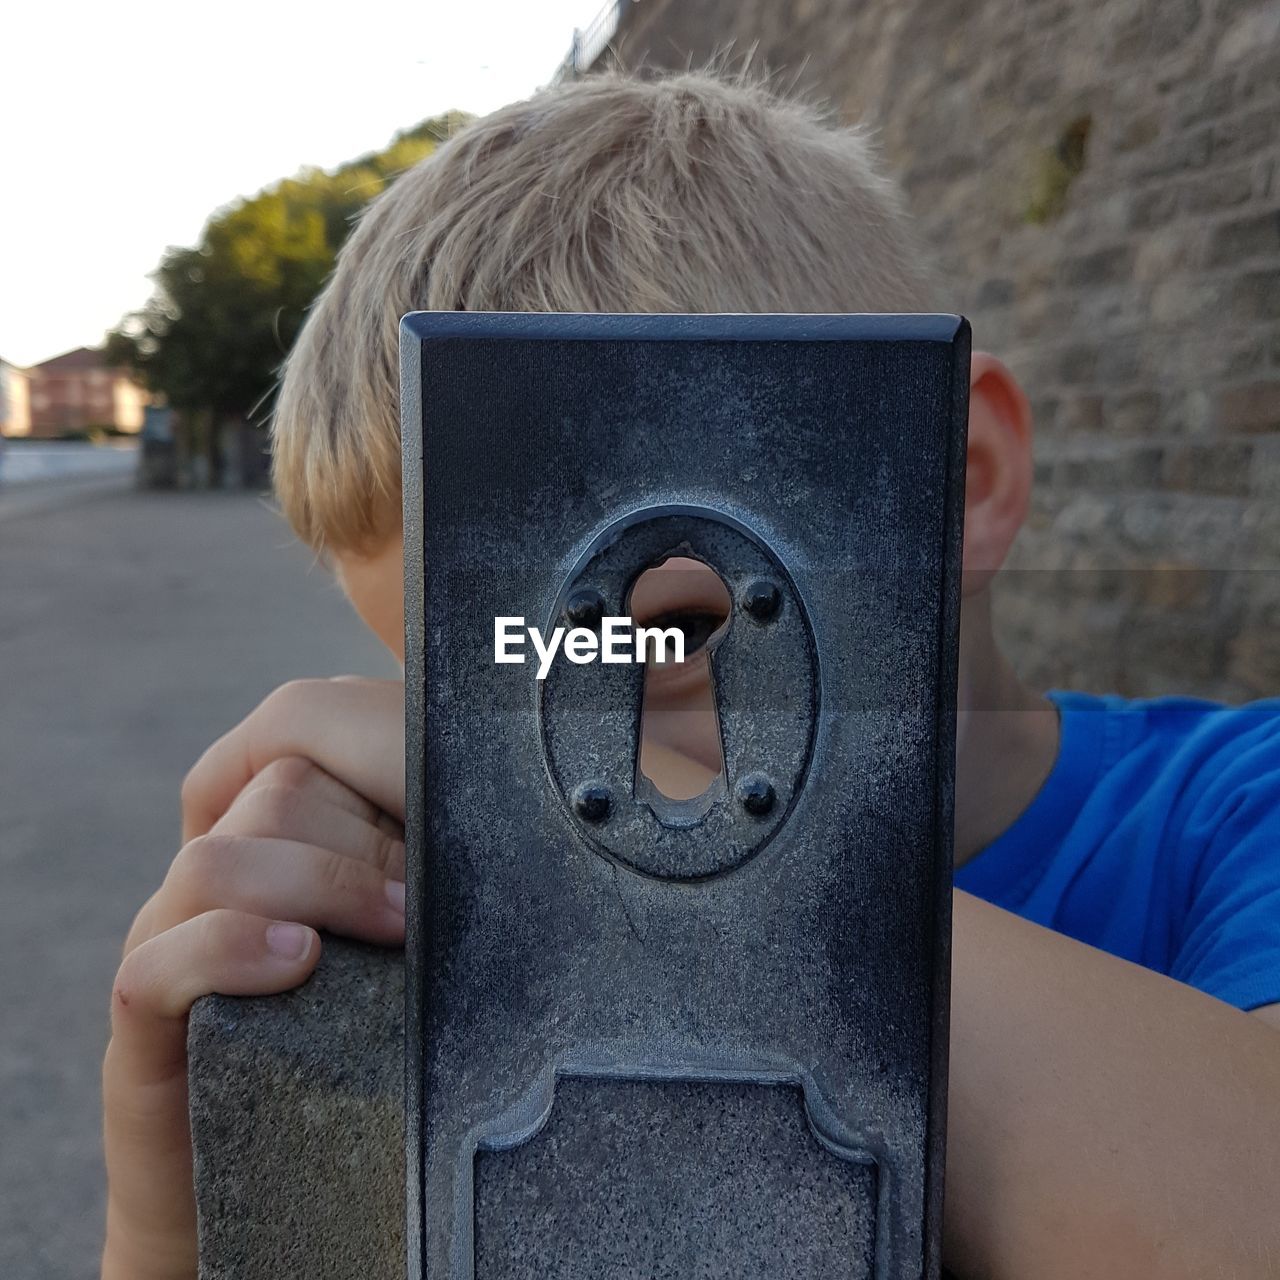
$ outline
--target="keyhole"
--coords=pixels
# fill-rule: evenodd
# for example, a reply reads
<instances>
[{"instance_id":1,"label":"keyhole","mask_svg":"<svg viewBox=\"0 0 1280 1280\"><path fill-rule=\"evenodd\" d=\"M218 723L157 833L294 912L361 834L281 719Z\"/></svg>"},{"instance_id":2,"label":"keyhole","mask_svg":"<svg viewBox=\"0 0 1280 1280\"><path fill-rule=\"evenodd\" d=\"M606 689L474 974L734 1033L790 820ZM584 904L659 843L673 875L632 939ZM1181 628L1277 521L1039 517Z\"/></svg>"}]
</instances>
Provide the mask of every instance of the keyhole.
<instances>
[{"instance_id":1,"label":"keyhole","mask_svg":"<svg viewBox=\"0 0 1280 1280\"><path fill-rule=\"evenodd\" d=\"M650 805L659 820L671 826L698 821L725 790L725 765L710 653L728 632L732 600L725 583L711 566L687 556L673 555L642 573L632 588L628 611L636 626L678 628L684 635L684 662L676 662L673 650L647 659L636 770L636 797Z\"/></svg>"}]
</instances>

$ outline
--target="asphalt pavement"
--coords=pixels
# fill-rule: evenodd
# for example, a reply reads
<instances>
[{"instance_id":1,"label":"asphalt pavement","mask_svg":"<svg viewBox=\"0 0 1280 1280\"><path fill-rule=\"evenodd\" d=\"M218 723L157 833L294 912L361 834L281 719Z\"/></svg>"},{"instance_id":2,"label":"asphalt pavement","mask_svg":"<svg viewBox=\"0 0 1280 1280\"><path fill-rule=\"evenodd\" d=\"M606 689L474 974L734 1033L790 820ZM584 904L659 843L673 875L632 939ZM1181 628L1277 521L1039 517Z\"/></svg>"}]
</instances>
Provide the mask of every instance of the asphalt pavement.
<instances>
[{"instance_id":1,"label":"asphalt pavement","mask_svg":"<svg viewBox=\"0 0 1280 1280\"><path fill-rule=\"evenodd\" d=\"M101 444L73 441L17 440L7 439L0 442L0 491L22 486L73 479L131 476L137 465L139 442L135 439L123 439Z\"/></svg>"},{"instance_id":2,"label":"asphalt pavement","mask_svg":"<svg viewBox=\"0 0 1280 1280\"><path fill-rule=\"evenodd\" d=\"M0 498L0 1278L14 1280L87 1280L97 1274L104 1206L98 1077L107 1034L109 992L123 937L134 912L162 877L179 839L178 791L182 777L201 750L289 677L345 673L391 676L397 667L358 621L330 579L258 495L139 493L124 473L10 488Z\"/></svg>"}]
</instances>

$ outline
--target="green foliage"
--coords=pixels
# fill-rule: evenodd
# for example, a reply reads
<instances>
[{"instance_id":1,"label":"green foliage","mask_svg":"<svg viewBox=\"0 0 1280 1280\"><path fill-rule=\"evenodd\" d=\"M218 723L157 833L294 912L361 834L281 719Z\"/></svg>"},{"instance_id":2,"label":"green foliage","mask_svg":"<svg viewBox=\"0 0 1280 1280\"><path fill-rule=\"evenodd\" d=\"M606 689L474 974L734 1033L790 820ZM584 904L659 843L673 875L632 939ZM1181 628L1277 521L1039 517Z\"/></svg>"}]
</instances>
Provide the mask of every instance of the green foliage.
<instances>
[{"instance_id":1,"label":"green foliage","mask_svg":"<svg viewBox=\"0 0 1280 1280\"><path fill-rule=\"evenodd\" d=\"M1033 159L1028 196L1023 214L1025 220L1035 224L1043 224L1055 220L1065 211L1069 190L1076 177L1084 170L1087 153L1087 144L1092 122L1090 117L1086 116L1073 121L1064 132L1055 146L1036 153Z\"/></svg>"},{"instance_id":2,"label":"green foliage","mask_svg":"<svg viewBox=\"0 0 1280 1280\"><path fill-rule=\"evenodd\" d=\"M108 353L114 362L135 368L146 385L178 410L207 412L217 417L255 415L271 398L279 365L298 334L306 311L327 278L354 219L366 203L453 133L465 117L450 113L398 134L386 149L365 155L330 172L312 168L216 212L206 224L198 246L169 248L152 276L156 291L141 311L128 315L108 340Z\"/></svg>"}]
</instances>

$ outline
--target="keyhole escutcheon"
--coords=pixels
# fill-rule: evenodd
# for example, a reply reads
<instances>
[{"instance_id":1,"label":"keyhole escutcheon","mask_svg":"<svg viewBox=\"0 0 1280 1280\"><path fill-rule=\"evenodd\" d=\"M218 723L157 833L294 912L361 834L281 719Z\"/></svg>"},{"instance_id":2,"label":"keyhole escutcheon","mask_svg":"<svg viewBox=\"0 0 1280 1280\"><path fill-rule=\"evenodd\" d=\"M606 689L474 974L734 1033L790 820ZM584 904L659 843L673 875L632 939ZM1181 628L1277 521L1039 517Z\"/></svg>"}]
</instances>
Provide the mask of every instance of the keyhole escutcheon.
<instances>
[{"instance_id":1,"label":"keyhole escutcheon","mask_svg":"<svg viewBox=\"0 0 1280 1280\"><path fill-rule=\"evenodd\" d=\"M628 611L635 626L679 631L684 640L683 660L678 660L674 645L655 646L647 653L635 774L636 798L648 804L663 824L677 826L700 820L726 789L724 752L711 655L730 630L733 600L724 581L710 565L686 555L671 555L641 573L631 590Z\"/></svg>"}]
</instances>

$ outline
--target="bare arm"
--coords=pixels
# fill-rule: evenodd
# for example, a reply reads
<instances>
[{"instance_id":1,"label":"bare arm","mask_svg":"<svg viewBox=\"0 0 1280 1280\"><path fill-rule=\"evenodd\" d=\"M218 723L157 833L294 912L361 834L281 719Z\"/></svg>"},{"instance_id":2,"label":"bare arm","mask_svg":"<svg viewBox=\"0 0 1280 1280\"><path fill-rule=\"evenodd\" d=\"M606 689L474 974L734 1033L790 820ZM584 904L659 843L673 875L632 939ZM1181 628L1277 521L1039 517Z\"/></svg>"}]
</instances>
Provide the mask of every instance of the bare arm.
<instances>
[{"instance_id":1,"label":"bare arm","mask_svg":"<svg viewBox=\"0 0 1280 1280\"><path fill-rule=\"evenodd\" d=\"M1253 1011L1255 1016L1267 1024L1280 1030L1280 1004L1274 1004Z\"/></svg>"},{"instance_id":2,"label":"bare arm","mask_svg":"<svg viewBox=\"0 0 1280 1280\"><path fill-rule=\"evenodd\" d=\"M1275 1010L1253 1017L1163 976L1098 951L957 891L954 900L953 997L946 1235L947 1262L961 1276L1046 1279L1123 1276L1128 1280L1216 1277L1250 1280L1280 1275L1280 1221L1275 1199L1280 1180L1280 1043Z\"/></svg>"}]
</instances>

